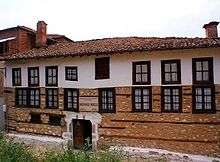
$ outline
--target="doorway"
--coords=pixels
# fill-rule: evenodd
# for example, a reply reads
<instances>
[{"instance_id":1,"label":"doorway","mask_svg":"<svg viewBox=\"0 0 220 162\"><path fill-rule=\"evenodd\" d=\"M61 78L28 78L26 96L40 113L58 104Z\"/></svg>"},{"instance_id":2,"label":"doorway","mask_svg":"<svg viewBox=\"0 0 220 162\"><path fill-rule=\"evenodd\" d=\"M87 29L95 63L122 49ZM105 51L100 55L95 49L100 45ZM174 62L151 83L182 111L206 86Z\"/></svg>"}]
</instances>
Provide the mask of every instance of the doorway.
<instances>
[{"instance_id":1,"label":"doorway","mask_svg":"<svg viewBox=\"0 0 220 162\"><path fill-rule=\"evenodd\" d=\"M73 122L73 147L76 149L83 149L85 147L90 148L91 150L92 146L92 125L90 121L89 120L77 119L73 119L72 124Z\"/></svg>"}]
</instances>

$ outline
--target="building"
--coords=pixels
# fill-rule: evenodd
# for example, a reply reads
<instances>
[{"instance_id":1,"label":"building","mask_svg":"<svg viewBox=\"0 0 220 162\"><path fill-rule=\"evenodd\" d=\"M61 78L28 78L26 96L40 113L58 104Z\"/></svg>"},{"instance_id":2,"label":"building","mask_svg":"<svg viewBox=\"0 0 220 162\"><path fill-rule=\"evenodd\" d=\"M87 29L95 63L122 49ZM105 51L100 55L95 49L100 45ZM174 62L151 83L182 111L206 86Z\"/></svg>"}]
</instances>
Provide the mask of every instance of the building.
<instances>
[{"instance_id":1,"label":"building","mask_svg":"<svg viewBox=\"0 0 220 162\"><path fill-rule=\"evenodd\" d=\"M220 153L220 77L219 73L220 65L220 41L217 30L218 22L210 22L204 26L206 33L206 38L177 38L173 37L163 38L150 37L145 38L135 37L111 38L56 44L42 47L45 43L45 39L40 39L41 45L37 48L24 52L20 52L2 57L5 62L6 74L5 87L9 132L39 134L60 137L73 144L74 148L82 148L87 138L94 148L103 145L117 145L143 147L157 148L195 154L207 154L211 155ZM42 31L47 30L45 25Z\"/></svg>"},{"instance_id":2,"label":"building","mask_svg":"<svg viewBox=\"0 0 220 162\"><path fill-rule=\"evenodd\" d=\"M30 28L24 26L20 26L9 28L5 28L7 29L0 30L0 57L10 54L15 54L21 52L25 52L34 48L41 46L39 41L37 40L44 40L45 44L45 45L49 45L54 44L61 42L73 42L72 40L63 35L55 34L47 34L46 33L45 38L39 38L40 32L41 26L45 26L47 25L44 21L39 21L37 25L37 29L36 31ZM4 102L3 96L4 68L4 62L0 62L0 107ZM36 44L36 40L38 41Z\"/></svg>"}]
</instances>

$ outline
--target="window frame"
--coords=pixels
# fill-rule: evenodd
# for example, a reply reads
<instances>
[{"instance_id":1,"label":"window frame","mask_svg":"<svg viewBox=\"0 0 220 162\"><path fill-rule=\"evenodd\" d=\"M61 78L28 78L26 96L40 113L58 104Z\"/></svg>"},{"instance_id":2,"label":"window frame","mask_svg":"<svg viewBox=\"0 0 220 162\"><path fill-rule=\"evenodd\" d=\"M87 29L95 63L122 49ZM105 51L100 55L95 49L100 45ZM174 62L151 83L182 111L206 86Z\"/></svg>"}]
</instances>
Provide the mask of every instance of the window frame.
<instances>
[{"instance_id":1,"label":"window frame","mask_svg":"<svg viewBox=\"0 0 220 162\"><path fill-rule=\"evenodd\" d=\"M21 72L21 68L12 68L12 85L15 86L21 86L22 82ZM15 71L19 71L19 76L18 78L15 78ZM16 83L16 80L14 79L18 79L19 78L20 82L21 83Z\"/></svg>"},{"instance_id":2,"label":"window frame","mask_svg":"<svg viewBox=\"0 0 220 162\"><path fill-rule=\"evenodd\" d=\"M45 69L45 78L46 86L53 86L57 87L58 85L58 66L46 66ZM56 77L56 83L52 84L49 84L48 81L49 76L48 75L48 70L51 69L55 69L56 70L56 74L55 79Z\"/></svg>"},{"instance_id":3,"label":"window frame","mask_svg":"<svg viewBox=\"0 0 220 162\"><path fill-rule=\"evenodd\" d=\"M151 62L149 61L136 61L138 62L133 62L132 65L132 77L133 85L147 85L151 84ZM137 82L136 79L136 73L137 75L136 70L136 66L138 65L147 65L147 82L142 82L142 81L141 82ZM141 76L141 79L142 80L142 74L143 76L142 69L141 67L141 74L140 72Z\"/></svg>"},{"instance_id":4,"label":"window frame","mask_svg":"<svg viewBox=\"0 0 220 162\"><path fill-rule=\"evenodd\" d=\"M214 67L213 62L213 57L200 57L198 58L192 58L192 74L193 84L213 84L214 82L214 78L213 65ZM208 72L209 76L209 80L207 81L197 81L196 78L196 71L197 73L196 66L196 62L201 62L204 61L208 61L208 66L209 70ZM201 72L203 72L202 70Z\"/></svg>"},{"instance_id":5,"label":"window frame","mask_svg":"<svg viewBox=\"0 0 220 162\"><path fill-rule=\"evenodd\" d=\"M102 113L116 113L116 97L115 88L101 88L99 89L98 90L98 94L99 98L98 96L99 106L99 112ZM106 110L102 108L103 103L102 100L102 92L104 91L111 91L112 93L113 98L113 102L112 104L113 108L112 110L106 109ZM108 104L108 98L107 101L107 108L108 106L109 102Z\"/></svg>"},{"instance_id":6,"label":"window frame","mask_svg":"<svg viewBox=\"0 0 220 162\"><path fill-rule=\"evenodd\" d=\"M41 97L40 89L38 88L15 88L15 107L22 107L26 108L24 107L33 108L40 108L41 102L40 95ZM33 90L38 90L39 92L39 105L31 105L31 103L30 105L31 99L30 91ZM26 91L26 105L23 104L21 105L18 104L18 90L21 90Z\"/></svg>"},{"instance_id":7,"label":"window frame","mask_svg":"<svg viewBox=\"0 0 220 162\"><path fill-rule=\"evenodd\" d=\"M74 88L65 88L64 91L64 110L67 111L79 112L79 90ZM72 91L70 92L75 91L76 91L77 95L77 107L75 110L72 105L72 109L69 109L68 106L68 91ZM73 105L73 102L72 103Z\"/></svg>"},{"instance_id":8,"label":"window frame","mask_svg":"<svg viewBox=\"0 0 220 162\"><path fill-rule=\"evenodd\" d=\"M40 78L39 73L39 67L28 67L28 86L30 87L34 87L39 86L39 81L40 80L39 76ZM37 78L38 82L34 84L31 83L31 76L32 78L31 74L31 70L37 70ZM34 76L34 78L35 78L35 77Z\"/></svg>"},{"instance_id":9,"label":"window frame","mask_svg":"<svg viewBox=\"0 0 220 162\"><path fill-rule=\"evenodd\" d=\"M133 87L132 90L132 108L133 112L152 112L152 87ZM141 110L136 109L135 106L135 102L136 104L135 99L135 90L137 89L141 89ZM148 89L149 91L149 109L143 109L143 103L144 105L143 98L143 89Z\"/></svg>"},{"instance_id":10,"label":"window frame","mask_svg":"<svg viewBox=\"0 0 220 162\"><path fill-rule=\"evenodd\" d=\"M59 89L57 88L46 88L45 91L45 97L46 95L45 99L46 97L45 103L46 101L46 109L59 109ZM57 106L54 106L54 100L53 102L53 106L49 106L48 93L49 90L53 90L52 94L53 92L53 101L56 96L57 99ZM54 90L58 91L57 92L57 94L54 98Z\"/></svg>"},{"instance_id":11,"label":"window frame","mask_svg":"<svg viewBox=\"0 0 220 162\"><path fill-rule=\"evenodd\" d=\"M95 80L108 79L110 79L110 57L98 57L100 58L95 58ZM106 69L107 73L106 75L100 74L99 75L100 71L99 70L97 70L101 68L98 66L102 66L103 69ZM97 64L103 63L103 60L108 62L106 63L108 64L107 67L103 67L105 65L101 64L103 65L99 65Z\"/></svg>"},{"instance_id":12,"label":"window frame","mask_svg":"<svg viewBox=\"0 0 220 162\"><path fill-rule=\"evenodd\" d=\"M183 97L182 92L182 87L180 86L161 86L161 112L168 113L182 113L182 95ZM171 89L171 96L170 94L171 98L171 110L166 110L165 107L165 100L164 96L165 98L164 91L166 89ZM173 100L173 92L172 90L174 89L178 89L179 91L179 108L178 110L174 110L173 107L173 103L174 105Z\"/></svg>"},{"instance_id":13,"label":"window frame","mask_svg":"<svg viewBox=\"0 0 220 162\"><path fill-rule=\"evenodd\" d=\"M169 84L181 84L181 60L179 59L173 59L171 60L161 60L161 80L162 84L166 85ZM177 72L176 70L177 77L177 81L166 81L165 78L165 74L168 72L165 72L165 64L174 64L172 63L176 63L177 67ZM175 73L171 71L170 71L169 73Z\"/></svg>"},{"instance_id":14,"label":"window frame","mask_svg":"<svg viewBox=\"0 0 220 162\"><path fill-rule=\"evenodd\" d=\"M65 66L65 80L70 81L78 81L78 70L77 66ZM67 71L70 70L76 70L76 78L74 79L68 78L68 72Z\"/></svg>"},{"instance_id":15,"label":"window frame","mask_svg":"<svg viewBox=\"0 0 220 162\"><path fill-rule=\"evenodd\" d=\"M193 85L192 96L192 113L195 114L203 114L208 113L213 114L211 113L216 113L216 109L215 96L215 86L213 85ZM204 101L204 88L211 88L211 109L209 110L205 109L204 106L205 102ZM202 88L202 110L200 110L196 109L196 88Z\"/></svg>"}]
</instances>

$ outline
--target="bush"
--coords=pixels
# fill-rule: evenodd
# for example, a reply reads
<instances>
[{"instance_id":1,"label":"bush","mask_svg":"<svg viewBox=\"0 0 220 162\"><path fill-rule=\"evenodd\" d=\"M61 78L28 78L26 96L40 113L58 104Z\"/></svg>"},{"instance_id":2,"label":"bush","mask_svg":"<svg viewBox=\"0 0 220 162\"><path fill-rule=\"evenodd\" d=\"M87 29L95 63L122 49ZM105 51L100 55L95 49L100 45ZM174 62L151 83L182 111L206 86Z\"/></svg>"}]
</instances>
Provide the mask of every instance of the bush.
<instances>
[{"instance_id":1,"label":"bush","mask_svg":"<svg viewBox=\"0 0 220 162\"><path fill-rule=\"evenodd\" d=\"M0 162L35 162L36 160L33 155L32 152L27 149L23 144L17 143L10 139L11 140L7 140L3 135L4 134L0 134Z\"/></svg>"}]
</instances>

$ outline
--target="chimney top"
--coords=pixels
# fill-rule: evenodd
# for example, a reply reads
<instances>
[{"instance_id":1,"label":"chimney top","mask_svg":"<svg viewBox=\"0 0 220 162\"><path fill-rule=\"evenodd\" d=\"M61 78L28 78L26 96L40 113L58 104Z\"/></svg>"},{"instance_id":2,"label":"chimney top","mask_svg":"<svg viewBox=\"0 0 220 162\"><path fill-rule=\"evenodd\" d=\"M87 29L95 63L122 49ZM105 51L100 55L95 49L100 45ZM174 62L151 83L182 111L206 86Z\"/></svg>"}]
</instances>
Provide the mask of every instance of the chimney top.
<instances>
[{"instance_id":1,"label":"chimney top","mask_svg":"<svg viewBox=\"0 0 220 162\"><path fill-rule=\"evenodd\" d=\"M206 38L218 38L218 31L217 27L219 23L220 22L213 21L212 22L208 22L210 23L204 25L203 28L205 28Z\"/></svg>"},{"instance_id":2,"label":"chimney top","mask_svg":"<svg viewBox=\"0 0 220 162\"><path fill-rule=\"evenodd\" d=\"M47 24L43 21L38 21L37 25L36 40L36 47L43 47L47 45Z\"/></svg>"},{"instance_id":3,"label":"chimney top","mask_svg":"<svg viewBox=\"0 0 220 162\"><path fill-rule=\"evenodd\" d=\"M212 26L216 26L220 23L216 21L212 21L212 22L207 23L209 24L204 24L203 28L212 27Z\"/></svg>"}]
</instances>

